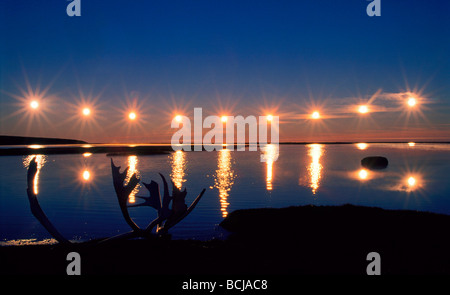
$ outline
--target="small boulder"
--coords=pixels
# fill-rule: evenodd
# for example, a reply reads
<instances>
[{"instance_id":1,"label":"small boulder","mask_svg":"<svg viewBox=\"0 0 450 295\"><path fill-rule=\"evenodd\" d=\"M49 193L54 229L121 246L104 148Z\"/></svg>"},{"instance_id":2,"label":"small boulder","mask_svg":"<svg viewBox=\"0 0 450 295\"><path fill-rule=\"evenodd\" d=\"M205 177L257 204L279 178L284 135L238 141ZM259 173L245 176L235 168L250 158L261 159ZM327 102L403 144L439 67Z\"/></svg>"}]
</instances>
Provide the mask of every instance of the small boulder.
<instances>
[{"instance_id":1,"label":"small boulder","mask_svg":"<svg viewBox=\"0 0 450 295\"><path fill-rule=\"evenodd\" d=\"M370 157L366 157L361 160L361 165L366 168L369 169L385 169L388 165L388 159L384 157L380 156L372 156Z\"/></svg>"}]
</instances>

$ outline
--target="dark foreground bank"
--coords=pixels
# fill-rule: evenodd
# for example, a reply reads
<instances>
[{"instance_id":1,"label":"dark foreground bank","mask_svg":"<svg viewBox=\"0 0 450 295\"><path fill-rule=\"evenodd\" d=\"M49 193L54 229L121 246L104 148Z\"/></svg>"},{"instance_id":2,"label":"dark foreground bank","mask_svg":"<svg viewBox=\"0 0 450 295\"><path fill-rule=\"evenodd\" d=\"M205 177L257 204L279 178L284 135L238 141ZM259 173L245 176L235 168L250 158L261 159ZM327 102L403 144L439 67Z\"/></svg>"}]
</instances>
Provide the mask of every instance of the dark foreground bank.
<instances>
[{"instance_id":1,"label":"dark foreground bank","mask_svg":"<svg viewBox=\"0 0 450 295\"><path fill-rule=\"evenodd\" d=\"M200 241L190 240L174 240L166 239L117 241L100 245L95 241L70 246L54 245L41 245L0 247L0 274L66 274L67 254L73 250L81 255L82 274L178 274L184 275L207 274L227 274L231 275L246 274L356 274L365 275L367 266L371 262L366 260L367 254L374 251L381 255L381 274L450 274L450 240L447 233L450 223L450 216L422 212L389 210L374 208L346 205L342 206L306 206L277 209L261 209L239 210L231 213L220 225L233 233L225 240Z\"/></svg>"}]
</instances>

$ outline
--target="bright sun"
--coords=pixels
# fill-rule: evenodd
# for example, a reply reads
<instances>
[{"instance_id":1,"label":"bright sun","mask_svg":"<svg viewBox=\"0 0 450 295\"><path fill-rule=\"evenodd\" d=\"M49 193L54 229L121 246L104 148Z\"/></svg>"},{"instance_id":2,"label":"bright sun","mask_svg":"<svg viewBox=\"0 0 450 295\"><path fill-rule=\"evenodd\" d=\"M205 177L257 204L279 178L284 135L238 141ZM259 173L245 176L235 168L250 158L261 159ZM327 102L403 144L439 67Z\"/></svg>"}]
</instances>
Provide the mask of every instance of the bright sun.
<instances>
[{"instance_id":1,"label":"bright sun","mask_svg":"<svg viewBox=\"0 0 450 295\"><path fill-rule=\"evenodd\" d=\"M417 102L415 98L414 97L410 97L407 102L410 107L414 107L415 106Z\"/></svg>"},{"instance_id":2,"label":"bright sun","mask_svg":"<svg viewBox=\"0 0 450 295\"><path fill-rule=\"evenodd\" d=\"M311 116L312 116L313 119L319 119L320 117L320 113L318 111L314 111Z\"/></svg>"},{"instance_id":3,"label":"bright sun","mask_svg":"<svg viewBox=\"0 0 450 295\"><path fill-rule=\"evenodd\" d=\"M30 107L33 109L37 109L39 107L39 103L35 100L33 100L32 102L31 100Z\"/></svg>"},{"instance_id":4,"label":"bright sun","mask_svg":"<svg viewBox=\"0 0 450 295\"><path fill-rule=\"evenodd\" d=\"M90 115L91 111L89 108L84 108L82 111L83 115L87 116Z\"/></svg>"},{"instance_id":5,"label":"bright sun","mask_svg":"<svg viewBox=\"0 0 450 295\"><path fill-rule=\"evenodd\" d=\"M368 112L368 107L365 105L361 105L360 107L359 105L358 111L359 113L364 114Z\"/></svg>"},{"instance_id":6,"label":"bright sun","mask_svg":"<svg viewBox=\"0 0 450 295\"><path fill-rule=\"evenodd\" d=\"M135 112L130 112L128 116L130 120L135 120L137 116Z\"/></svg>"}]
</instances>

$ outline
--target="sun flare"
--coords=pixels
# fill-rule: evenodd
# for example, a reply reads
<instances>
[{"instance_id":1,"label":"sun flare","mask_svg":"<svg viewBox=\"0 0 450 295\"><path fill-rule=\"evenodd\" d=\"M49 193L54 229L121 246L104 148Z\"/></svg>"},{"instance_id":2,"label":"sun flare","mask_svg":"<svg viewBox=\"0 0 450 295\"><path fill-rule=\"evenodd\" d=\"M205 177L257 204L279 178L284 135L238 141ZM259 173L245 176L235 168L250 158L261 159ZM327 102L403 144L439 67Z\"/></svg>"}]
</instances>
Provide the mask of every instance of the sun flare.
<instances>
[{"instance_id":1,"label":"sun flare","mask_svg":"<svg viewBox=\"0 0 450 295\"><path fill-rule=\"evenodd\" d=\"M407 103L409 107L413 107L417 104L417 100L413 97L409 97L411 98L408 98Z\"/></svg>"},{"instance_id":2,"label":"sun flare","mask_svg":"<svg viewBox=\"0 0 450 295\"><path fill-rule=\"evenodd\" d=\"M31 100L30 107L33 109L37 109L39 106L39 102L35 100L33 100L32 102Z\"/></svg>"},{"instance_id":3,"label":"sun flare","mask_svg":"<svg viewBox=\"0 0 450 295\"><path fill-rule=\"evenodd\" d=\"M88 107L84 108L82 111L82 113L84 116L88 116L92 113L91 112L90 108L86 108Z\"/></svg>"},{"instance_id":4,"label":"sun flare","mask_svg":"<svg viewBox=\"0 0 450 295\"><path fill-rule=\"evenodd\" d=\"M128 118L131 120L135 120L137 117L136 113L135 112L131 112L128 114Z\"/></svg>"},{"instance_id":5,"label":"sun flare","mask_svg":"<svg viewBox=\"0 0 450 295\"><path fill-rule=\"evenodd\" d=\"M82 174L82 177L85 181L89 181L91 177L91 174L89 170L84 170Z\"/></svg>"},{"instance_id":6,"label":"sun flare","mask_svg":"<svg viewBox=\"0 0 450 295\"><path fill-rule=\"evenodd\" d=\"M364 114L368 113L369 110L367 106L365 105L361 105L360 107L359 105L358 111L359 113Z\"/></svg>"},{"instance_id":7,"label":"sun flare","mask_svg":"<svg viewBox=\"0 0 450 295\"><path fill-rule=\"evenodd\" d=\"M360 180L366 180L368 177L368 171L365 169L361 169L360 171L359 169L358 176Z\"/></svg>"}]
</instances>

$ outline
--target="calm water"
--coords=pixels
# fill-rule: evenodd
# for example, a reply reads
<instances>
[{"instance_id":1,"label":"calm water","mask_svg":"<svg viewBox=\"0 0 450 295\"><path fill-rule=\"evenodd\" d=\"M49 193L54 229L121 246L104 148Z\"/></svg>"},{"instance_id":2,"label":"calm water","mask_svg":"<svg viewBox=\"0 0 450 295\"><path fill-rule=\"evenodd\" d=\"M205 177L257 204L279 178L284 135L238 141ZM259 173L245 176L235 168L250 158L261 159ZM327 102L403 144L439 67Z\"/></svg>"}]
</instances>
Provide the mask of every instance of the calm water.
<instances>
[{"instance_id":1,"label":"calm water","mask_svg":"<svg viewBox=\"0 0 450 295\"><path fill-rule=\"evenodd\" d=\"M229 212L243 208L280 207L311 204L318 205L337 205L349 203L357 205L374 206L391 209L409 209L450 214L450 144L366 144L316 145L281 145L278 151L274 145L261 152L241 152L224 150L219 152L178 152L168 155L134 156L112 156L116 165L124 168L128 165L145 182L152 180L162 183L158 171L173 180L176 186L187 187L187 199L188 206L204 187L207 191L193 212L170 231L175 238L188 238L205 239L224 235L218 225ZM122 217L112 182L110 159L106 154L66 155L39 155L40 169L37 186L39 202L51 222L67 239L80 240L111 236L130 230ZM0 241L4 242L30 239L43 240L52 238L31 214L26 193L26 168L31 156L2 156L0 162ZM364 156L379 155L389 158L389 168L375 172L361 169L360 161ZM149 207L129 208L131 215L138 225L144 226L156 217L156 211ZM133 194L148 196L148 191L143 187ZM139 198L131 197L130 202L140 203ZM269 161L260 162L261 154ZM272 161L278 154L278 160Z\"/></svg>"}]
</instances>

